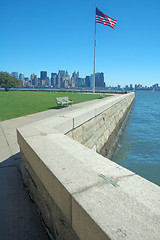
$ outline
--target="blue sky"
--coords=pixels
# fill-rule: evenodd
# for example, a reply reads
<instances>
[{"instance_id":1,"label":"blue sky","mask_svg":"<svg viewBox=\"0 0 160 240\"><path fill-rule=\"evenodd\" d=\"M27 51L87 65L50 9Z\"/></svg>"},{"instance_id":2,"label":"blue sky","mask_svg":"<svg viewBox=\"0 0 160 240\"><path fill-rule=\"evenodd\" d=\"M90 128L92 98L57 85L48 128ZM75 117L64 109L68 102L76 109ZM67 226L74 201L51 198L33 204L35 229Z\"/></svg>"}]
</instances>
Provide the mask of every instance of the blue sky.
<instances>
[{"instance_id":1,"label":"blue sky","mask_svg":"<svg viewBox=\"0 0 160 240\"><path fill-rule=\"evenodd\" d=\"M41 70L47 70L49 77L51 72L58 72L58 70L68 70L70 76L74 70L80 72L80 76L84 77L93 73L94 45L95 11L95 5L97 2L97 7L104 13L117 20L115 30L101 24L96 24L97 32L96 63L96 72L104 72L106 85L116 86L118 83L122 86L132 83L133 84L152 85L155 83L160 83L160 0L116 0L112 1L102 0L97 1L93 0L44 0L0 0L0 26L1 30L0 45L0 70L11 72L16 71L24 74L28 77L33 72L39 76Z\"/></svg>"}]
</instances>

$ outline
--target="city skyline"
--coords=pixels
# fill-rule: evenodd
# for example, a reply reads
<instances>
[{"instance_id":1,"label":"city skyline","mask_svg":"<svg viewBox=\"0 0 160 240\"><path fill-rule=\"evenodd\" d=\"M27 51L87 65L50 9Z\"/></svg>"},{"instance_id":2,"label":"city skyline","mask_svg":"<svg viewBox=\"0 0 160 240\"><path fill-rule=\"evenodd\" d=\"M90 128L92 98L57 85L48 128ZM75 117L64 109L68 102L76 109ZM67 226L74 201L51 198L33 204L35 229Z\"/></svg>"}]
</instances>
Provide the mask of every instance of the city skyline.
<instances>
[{"instance_id":1,"label":"city skyline","mask_svg":"<svg viewBox=\"0 0 160 240\"><path fill-rule=\"evenodd\" d=\"M30 77L26 76L22 73L14 72L8 74L10 74L20 80L21 80L21 83L22 87L40 87L65 88L93 88L93 74L89 75L88 75L84 78L80 77L80 73L75 71L73 72L71 78L68 72L64 70L60 70L56 73L51 72L50 77L48 76L47 71L40 71L39 77L34 73L30 73ZM106 85L104 81L104 73L100 72L102 73L95 73L95 84L96 88L116 90L151 90L160 91L160 87L158 83L154 83L153 85L146 86L148 85L142 85L141 83L137 84L135 84L129 83L124 86L121 86L120 84L112 86L110 85ZM2 70L0 73L3 72Z\"/></svg>"},{"instance_id":2,"label":"city skyline","mask_svg":"<svg viewBox=\"0 0 160 240\"><path fill-rule=\"evenodd\" d=\"M25 1L16 0L14 1L6 0L1 2L0 15L1 29L2 35L0 40L1 50L0 66L2 71L12 72L13 70L21 72L28 76L32 72L38 73L42 69L47 70L50 75L53 68L56 73L61 68L73 72L75 68L80 72L83 77L93 72L94 38L95 16L95 0L85 0L54 1L48 0L46 4L45 0ZM96 60L96 72L104 72L106 84L115 86L119 84L125 86L129 82L133 84L140 84L149 86L160 82L160 73L159 62L160 50L159 46L160 38L159 26L160 18L159 12L160 4L158 0L152 1L146 0L130 2L126 0L122 2L116 0L112 2L99 1L97 7L104 13L117 20L115 30L101 24L96 24L97 31Z\"/></svg>"},{"instance_id":3,"label":"city skyline","mask_svg":"<svg viewBox=\"0 0 160 240\"><path fill-rule=\"evenodd\" d=\"M148 84L144 84L141 82L132 83L130 82L131 83L126 83L125 85L120 83L114 84L110 84L105 81L105 77L104 76L104 81L107 87L108 86L112 86L114 87L120 85L121 87L125 87L127 85L131 85L129 84L136 85L140 85L150 87L156 84L160 84L160 81L154 81L150 84L146 85ZM39 74L37 74L34 70L33 73L29 73L28 75L25 74L20 72L20 74L18 71L18 75L22 74L22 76L23 74L25 78L29 78L30 80L30 76L33 74L34 74L38 77L40 77L40 73L41 71L40 69ZM47 70L42 70L42 71L46 71L47 72L47 76L49 76L51 78L52 73L56 72L54 71L53 71L49 73L48 72ZM91 73L83 77L81 75L81 78L86 78L84 77L89 76L94 73ZM68 72L67 70L63 70L63 71L67 71ZM62 71L60 70L57 71L58 74L58 71ZM8 73L10 74L13 72ZM3 71L5 70L0 70ZM79 72L78 70L77 72ZM19 77L18 78L19 80Z\"/></svg>"},{"instance_id":4,"label":"city skyline","mask_svg":"<svg viewBox=\"0 0 160 240\"><path fill-rule=\"evenodd\" d=\"M30 77L26 76L22 73L14 72L8 74L10 74L14 77L20 80L21 82L22 87L46 87L65 88L74 88L79 87L77 88L85 87L89 87L93 88L94 78L93 79L93 74L88 75L84 78L80 77L80 76L79 72L73 71L71 78L70 76L68 72L68 71L63 70L59 70L58 73L52 72L49 77L47 73L47 71L40 71L39 77L34 73L29 75L31 76ZM100 72L102 73L95 73L95 87L102 88L106 87L105 86L104 77L104 73Z\"/></svg>"}]
</instances>

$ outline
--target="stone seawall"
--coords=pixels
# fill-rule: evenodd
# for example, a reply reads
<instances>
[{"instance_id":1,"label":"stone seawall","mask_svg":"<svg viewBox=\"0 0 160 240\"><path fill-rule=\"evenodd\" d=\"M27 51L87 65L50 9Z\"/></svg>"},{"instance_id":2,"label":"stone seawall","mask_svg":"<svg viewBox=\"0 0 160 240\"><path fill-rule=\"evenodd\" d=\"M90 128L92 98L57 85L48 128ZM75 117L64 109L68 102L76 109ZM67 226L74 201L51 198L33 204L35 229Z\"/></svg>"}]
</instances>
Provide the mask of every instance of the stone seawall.
<instances>
[{"instance_id":1,"label":"stone seawall","mask_svg":"<svg viewBox=\"0 0 160 240\"><path fill-rule=\"evenodd\" d=\"M132 172L120 166L99 154L97 152L102 150L105 141L100 142L100 138L103 137L104 125L109 123L108 127L112 127L109 138L115 130L116 124L120 125L123 118L132 104L135 95L132 93L90 102L88 105L79 105L75 108L69 107L67 111L60 111L57 115L35 123L26 126L17 130L17 136L22 158L22 174L25 185L27 186L35 202L39 208L46 226L52 235L57 240L118 240L122 239L131 240L151 240L149 239L157 240L160 235L159 227L160 225L160 211L159 207L160 197L160 188L156 185L146 180ZM91 135L91 131L94 135L94 129L101 132L97 138L98 144ZM83 139L83 134L85 139L89 136L87 140ZM75 140L77 135L80 136ZM87 143L90 148L86 147ZM105 131L107 134L107 127Z\"/></svg>"},{"instance_id":2,"label":"stone seawall","mask_svg":"<svg viewBox=\"0 0 160 240\"><path fill-rule=\"evenodd\" d=\"M78 126L66 134L68 136L84 145L89 148L94 150L102 155L106 157L111 158L112 154L123 128L129 112L132 106L133 100L134 102L133 94L129 94L131 95L124 97L107 108L102 112L94 117L83 123L82 125Z\"/></svg>"}]
</instances>

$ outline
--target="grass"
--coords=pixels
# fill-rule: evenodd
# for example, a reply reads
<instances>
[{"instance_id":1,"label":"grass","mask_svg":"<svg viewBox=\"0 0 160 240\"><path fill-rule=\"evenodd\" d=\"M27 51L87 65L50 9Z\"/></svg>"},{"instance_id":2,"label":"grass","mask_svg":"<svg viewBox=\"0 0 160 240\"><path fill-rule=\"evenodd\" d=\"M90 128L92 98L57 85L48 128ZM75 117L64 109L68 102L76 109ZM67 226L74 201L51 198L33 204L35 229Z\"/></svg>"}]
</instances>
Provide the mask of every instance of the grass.
<instances>
[{"instance_id":1,"label":"grass","mask_svg":"<svg viewBox=\"0 0 160 240\"><path fill-rule=\"evenodd\" d=\"M61 92L29 91L7 91L9 92L0 91L0 121L6 120L35 113L48 110L51 109L58 108L56 102L56 98L59 97L68 96L73 102L73 104L92 100L97 99L99 98L99 94L90 94L71 92ZM111 96L109 95L105 95L105 97Z\"/></svg>"}]
</instances>

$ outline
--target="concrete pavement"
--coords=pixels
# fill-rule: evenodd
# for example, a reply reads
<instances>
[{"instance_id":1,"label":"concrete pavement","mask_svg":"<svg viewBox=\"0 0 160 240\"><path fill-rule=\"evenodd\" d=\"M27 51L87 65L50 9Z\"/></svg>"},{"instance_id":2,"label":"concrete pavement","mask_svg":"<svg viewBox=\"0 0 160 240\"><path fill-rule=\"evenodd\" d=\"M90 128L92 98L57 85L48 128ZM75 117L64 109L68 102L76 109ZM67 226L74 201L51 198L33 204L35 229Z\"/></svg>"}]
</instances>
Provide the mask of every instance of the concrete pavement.
<instances>
[{"instance_id":1,"label":"concrete pavement","mask_svg":"<svg viewBox=\"0 0 160 240\"><path fill-rule=\"evenodd\" d=\"M28 194L27 190L23 184L20 169L20 157L19 148L17 142L16 132L16 128L41 119L47 117L51 114L53 115L54 110L51 110L44 113L40 113L1 122L0 125L0 181L1 185L0 190L0 239L5 240L30 240L39 239L48 240L49 238L47 232L42 224L42 220L37 208L35 204L31 200Z\"/></svg>"}]
</instances>

